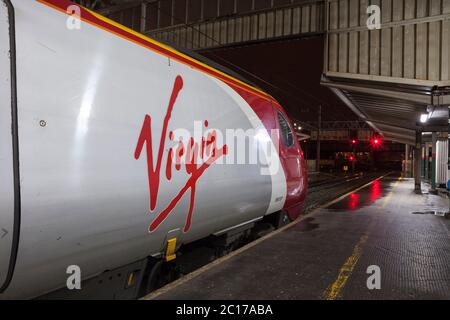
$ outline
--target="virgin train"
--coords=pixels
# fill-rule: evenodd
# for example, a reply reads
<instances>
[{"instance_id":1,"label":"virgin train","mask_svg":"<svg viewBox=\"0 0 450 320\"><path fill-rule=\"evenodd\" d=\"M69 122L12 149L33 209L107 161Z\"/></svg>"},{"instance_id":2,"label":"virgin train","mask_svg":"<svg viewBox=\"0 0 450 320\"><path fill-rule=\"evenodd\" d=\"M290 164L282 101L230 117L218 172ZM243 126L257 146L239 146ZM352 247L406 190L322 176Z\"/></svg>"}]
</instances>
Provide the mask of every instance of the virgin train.
<instances>
[{"instance_id":1,"label":"virgin train","mask_svg":"<svg viewBox=\"0 0 450 320\"><path fill-rule=\"evenodd\" d=\"M177 261L177 250L201 238L226 246L263 221L279 226L300 216L307 189L307 173L302 151L286 113L276 100L248 82L226 71L133 31L66 0L0 0L0 299L27 299L52 296L94 298L135 298L150 288L165 267ZM238 147L241 134L245 134L244 150ZM239 135L229 138L230 129ZM248 161L257 152L257 161Z\"/></svg>"}]
</instances>

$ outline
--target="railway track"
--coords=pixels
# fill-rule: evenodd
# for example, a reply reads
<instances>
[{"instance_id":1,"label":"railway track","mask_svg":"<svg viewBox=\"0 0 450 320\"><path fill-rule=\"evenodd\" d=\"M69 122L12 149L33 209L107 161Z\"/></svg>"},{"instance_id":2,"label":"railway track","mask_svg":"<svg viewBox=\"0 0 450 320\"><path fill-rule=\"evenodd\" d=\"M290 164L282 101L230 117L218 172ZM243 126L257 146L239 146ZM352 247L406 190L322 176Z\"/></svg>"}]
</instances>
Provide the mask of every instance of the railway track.
<instances>
[{"instance_id":1,"label":"railway track","mask_svg":"<svg viewBox=\"0 0 450 320\"><path fill-rule=\"evenodd\" d=\"M305 214L329 201L357 188L384 174L383 172L372 172L370 173L359 173L319 181L314 183L311 183L308 189L308 193L303 210Z\"/></svg>"},{"instance_id":2,"label":"railway track","mask_svg":"<svg viewBox=\"0 0 450 320\"><path fill-rule=\"evenodd\" d=\"M364 174L362 173L355 173L357 174L348 175L341 177L337 177L333 179L331 179L321 180L316 182L310 183L308 190L308 194L309 194L320 191L324 189L329 189L339 185L348 183L353 181L357 181L364 178Z\"/></svg>"}]
</instances>

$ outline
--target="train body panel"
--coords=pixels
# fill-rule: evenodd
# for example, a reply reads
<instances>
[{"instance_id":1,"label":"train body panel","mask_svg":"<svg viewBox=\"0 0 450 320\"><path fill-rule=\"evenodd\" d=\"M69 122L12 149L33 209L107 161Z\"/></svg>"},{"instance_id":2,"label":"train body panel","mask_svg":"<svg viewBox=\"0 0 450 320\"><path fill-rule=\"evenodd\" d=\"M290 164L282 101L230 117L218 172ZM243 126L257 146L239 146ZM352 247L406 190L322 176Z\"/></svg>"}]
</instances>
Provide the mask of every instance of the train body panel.
<instances>
[{"instance_id":1,"label":"train body panel","mask_svg":"<svg viewBox=\"0 0 450 320\"><path fill-rule=\"evenodd\" d=\"M0 2L0 68L1 72L0 79L0 288L6 283L9 268L13 242L14 210L14 185L13 152L12 119L12 107L11 80L10 33L9 9L4 2Z\"/></svg>"},{"instance_id":2,"label":"train body panel","mask_svg":"<svg viewBox=\"0 0 450 320\"><path fill-rule=\"evenodd\" d=\"M11 1L15 11L15 38L17 45L18 123L21 204L20 240L12 281L0 298L32 298L65 286L68 265L80 266L84 279L149 256L159 256L163 251L169 238L176 237L178 245L190 242L283 209L288 201L290 206L300 203L299 191L306 192L306 186L289 173L287 183L285 159L262 152L263 163L237 163L230 160L234 150L238 151L228 138L221 141L229 129L253 130L253 139L246 149L246 156L258 152L263 144L276 149L278 138L271 135L271 129L276 129L278 106L272 98L231 79L214 76L179 59L152 50L112 31L107 32L91 21L83 20L80 30L68 27L70 17L63 10L71 4L66 1L17 1ZM4 125L12 121L2 114L11 113L11 102L1 98L1 151L0 162L9 163L0 174L9 183L1 184L2 207L1 218L12 229L14 199L12 157L4 148L12 148L11 129L7 133ZM4 277L10 250L0 252L0 279ZM279 152L289 152L300 161L298 144L295 140L295 149ZM8 62L1 56L1 68ZM1 54L5 51L2 33ZM262 174L268 166L272 174ZM0 23L4 23L3 7ZM88 11L82 11L88 15L98 18ZM3 82L0 90L6 91ZM193 157L198 161L188 162Z\"/></svg>"}]
</instances>

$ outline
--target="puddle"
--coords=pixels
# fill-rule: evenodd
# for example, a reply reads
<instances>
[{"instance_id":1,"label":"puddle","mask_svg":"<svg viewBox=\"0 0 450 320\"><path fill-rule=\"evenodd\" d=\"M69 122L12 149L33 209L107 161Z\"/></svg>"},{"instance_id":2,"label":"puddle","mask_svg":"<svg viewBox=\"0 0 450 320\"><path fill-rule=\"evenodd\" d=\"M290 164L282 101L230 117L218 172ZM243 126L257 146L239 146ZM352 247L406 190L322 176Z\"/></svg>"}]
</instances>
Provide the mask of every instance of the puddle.
<instances>
[{"instance_id":1,"label":"puddle","mask_svg":"<svg viewBox=\"0 0 450 320\"><path fill-rule=\"evenodd\" d=\"M419 214L433 214L436 212L434 211L414 211L416 212L413 212L411 213L416 215Z\"/></svg>"},{"instance_id":2,"label":"puddle","mask_svg":"<svg viewBox=\"0 0 450 320\"><path fill-rule=\"evenodd\" d=\"M379 199L387 195L391 188L391 183L394 181L387 179L382 181L378 180L373 181L371 185L363 189L349 195L345 198L340 201L333 204L327 208L329 211L336 212L342 212L355 211L370 205Z\"/></svg>"},{"instance_id":3,"label":"puddle","mask_svg":"<svg viewBox=\"0 0 450 320\"><path fill-rule=\"evenodd\" d=\"M306 232L319 228L319 224L318 223L314 223L311 221L314 221L314 218L310 217L308 217L297 224L294 228L297 231Z\"/></svg>"},{"instance_id":4,"label":"puddle","mask_svg":"<svg viewBox=\"0 0 450 320\"><path fill-rule=\"evenodd\" d=\"M416 212L412 212L412 214L429 214L437 216L444 217L447 215L447 212L443 211L414 211Z\"/></svg>"}]
</instances>

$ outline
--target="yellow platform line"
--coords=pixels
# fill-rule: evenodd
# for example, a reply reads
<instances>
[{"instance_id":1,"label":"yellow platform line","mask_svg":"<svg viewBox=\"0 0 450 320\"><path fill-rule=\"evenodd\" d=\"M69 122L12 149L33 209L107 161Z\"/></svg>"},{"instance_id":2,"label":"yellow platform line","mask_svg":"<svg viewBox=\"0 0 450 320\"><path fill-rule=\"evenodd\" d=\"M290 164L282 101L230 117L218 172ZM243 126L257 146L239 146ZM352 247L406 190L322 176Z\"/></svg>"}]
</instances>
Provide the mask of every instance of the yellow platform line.
<instances>
[{"instance_id":1,"label":"yellow platform line","mask_svg":"<svg viewBox=\"0 0 450 320\"><path fill-rule=\"evenodd\" d=\"M351 256L349 257L341 268L338 276L334 283L328 287L324 294L325 300L333 300L337 299L352 273L354 268L363 252L363 248L368 239L368 234L364 234L360 239L356 246L355 246Z\"/></svg>"},{"instance_id":2,"label":"yellow platform line","mask_svg":"<svg viewBox=\"0 0 450 320\"><path fill-rule=\"evenodd\" d=\"M391 198L394 192L394 191L400 182L401 182L403 178L401 175L394 184L391 191L388 193L383 202L382 207L383 208L385 207Z\"/></svg>"}]
</instances>

